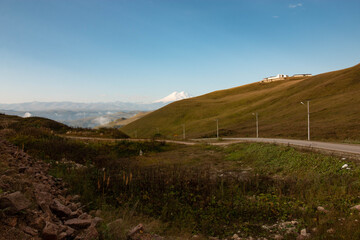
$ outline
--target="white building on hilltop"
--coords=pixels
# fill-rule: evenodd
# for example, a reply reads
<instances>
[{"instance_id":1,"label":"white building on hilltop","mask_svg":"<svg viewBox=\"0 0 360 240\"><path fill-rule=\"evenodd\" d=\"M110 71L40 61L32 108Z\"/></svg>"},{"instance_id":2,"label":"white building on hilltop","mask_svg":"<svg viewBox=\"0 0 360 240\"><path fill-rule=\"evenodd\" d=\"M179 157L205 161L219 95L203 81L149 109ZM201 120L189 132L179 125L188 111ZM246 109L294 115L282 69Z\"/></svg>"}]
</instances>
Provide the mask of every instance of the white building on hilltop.
<instances>
[{"instance_id":1,"label":"white building on hilltop","mask_svg":"<svg viewBox=\"0 0 360 240\"><path fill-rule=\"evenodd\" d=\"M271 82L276 81L283 80L288 77L289 77L288 75L280 74L278 74L278 75L265 78L260 82Z\"/></svg>"},{"instance_id":2,"label":"white building on hilltop","mask_svg":"<svg viewBox=\"0 0 360 240\"><path fill-rule=\"evenodd\" d=\"M290 76L289 75L279 74L278 75L265 78L261 81L259 82L262 83L267 83L277 81L288 79ZM313 75L311 74L296 74L292 76L291 77L292 78L309 77Z\"/></svg>"},{"instance_id":3,"label":"white building on hilltop","mask_svg":"<svg viewBox=\"0 0 360 240\"><path fill-rule=\"evenodd\" d=\"M295 74L291 77L307 77L312 76L312 74Z\"/></svg>"}]
</instances>

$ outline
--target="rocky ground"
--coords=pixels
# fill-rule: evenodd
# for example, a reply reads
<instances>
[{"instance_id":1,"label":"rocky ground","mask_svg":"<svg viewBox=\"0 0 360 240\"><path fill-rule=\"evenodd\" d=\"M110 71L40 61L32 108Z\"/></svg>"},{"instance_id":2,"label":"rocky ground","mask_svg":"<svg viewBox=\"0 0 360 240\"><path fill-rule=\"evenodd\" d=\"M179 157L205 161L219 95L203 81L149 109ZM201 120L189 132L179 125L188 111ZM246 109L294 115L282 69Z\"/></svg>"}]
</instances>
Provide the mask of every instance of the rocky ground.
<instances>
[{"instance_id":1,"label":"rocky ground","mask_svg":"<svg viewBox=\"0 0 360 240\"><path fill-rule=\"evenodd\" d=\"M49 175L48 172L50 165L33 158L18 148L10 144L0 137L0 240L38 239L55 240L67 239L86 240L98 239L100 235L97 228L103 220L97 216L96 211L92 216L84 211L78 195L68 195L67 186L62 180ZM141 224L129 232L128 239L154 239L153 236L145 232Z\"/></svg>"},{"instance_id":2,"label":"rocky ground","mask_svg":"<svg viewBox=\"0 0 360 240\"><path fill-rule=\"evenodd\" d=\"M101 216L101 211L99 210L88 213L84 211L84 206L79 202L80 196L68 194L67 186L63 181L48 174L51 165L30 156L20 149L9 143L0 136L0 240L36 239L57 240L65 239L67 240L74 239L81 240L104 239L102 234L98 231L100 225L104 226L109 231L114 230L115 233L123 224L123 219L117 219L105 225ZM273 225L264 225L263 227L269 234L269 238L242 236L241 232L236 233L226 239L243 240L292 239L302 240L311 238L311 235L317 229L310 229L311 234L305 228L299 228L298 223L295 219L293 221L283 222L279 222ZM165 238L146 232L143 225L140 224L135 227L128 229L127 235L127 239L132 240L163 240ZM204 237L195 235L186 239L199 240L207 239L216 240L220 238L212 237ZM328 211L320 205L317 210L322 213L327 214ZM360 210L360 205L355 205L352 210ZM333 231L333 229L329 229L328 232ZM115 236L114 239L120 239Z\"/></svg>"},{"instance_id":3,"label":"rocky ground","mask_svg":"<svg viewBox=\"0 0 360 240\"><path fill-rule=\"evenodd\" d=\"M0 239L96 239L99 235L96 228L102 220L100 217L93 217L83 211L79 201L79 196L68 195L66 186L62 181L47 174L50 166L42 161L38 161L0 138L0 156L1 164L0 169L1 173L0 184L1 193L0 198L0 220L1 224L0 231Z\"/></svg>"}]
</instances>

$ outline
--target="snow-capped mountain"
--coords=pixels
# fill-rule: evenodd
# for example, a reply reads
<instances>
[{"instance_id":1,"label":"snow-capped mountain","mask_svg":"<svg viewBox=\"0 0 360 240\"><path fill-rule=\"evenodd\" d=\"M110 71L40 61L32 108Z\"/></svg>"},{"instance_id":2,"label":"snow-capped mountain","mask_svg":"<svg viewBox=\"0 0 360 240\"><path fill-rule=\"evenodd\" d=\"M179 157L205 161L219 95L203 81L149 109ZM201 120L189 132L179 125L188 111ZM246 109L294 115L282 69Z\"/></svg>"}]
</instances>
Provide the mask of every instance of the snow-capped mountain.
<instances>
[{"instance_id":1,"label":"snow-capped mountain","mask_svg":"<svg viewBox=\"0 0 360 240\"><path fill-rule=\"evenodd\" d=\"M154 103L167 103L176 101L192 97L187 93L183 92L185 91L178 92L176 91L161 99L154 101Z\"/></svg>"}]
</instances>

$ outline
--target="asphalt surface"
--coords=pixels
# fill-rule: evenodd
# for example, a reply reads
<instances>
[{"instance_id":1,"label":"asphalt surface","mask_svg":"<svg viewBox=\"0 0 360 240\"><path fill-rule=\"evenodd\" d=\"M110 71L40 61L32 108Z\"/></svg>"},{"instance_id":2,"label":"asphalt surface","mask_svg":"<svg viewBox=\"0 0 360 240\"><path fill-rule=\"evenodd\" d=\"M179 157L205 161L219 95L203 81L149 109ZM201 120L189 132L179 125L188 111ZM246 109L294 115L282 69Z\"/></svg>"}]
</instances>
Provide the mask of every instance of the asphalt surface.
<instances>
[{"instance_id":1,"label":"asphalt surface","mask_svg":"<svg viewBox=\"0 0 360 240\"><path fill-rule=\"evenodd\" d=\"M257 142L270 143L286 145L298 146L311 149L315 149L326 150L330 151L348 153L353 154L360 155L360 145L354 144L332 143L327 142L309 141L304 140L282 139L260 138L224 138L224 140L234 142L238 142L236 141L243 142Z\"/></svg>"},{"instance_id":2,"label":"asphalt surface","mask_svg":"<svg viewBox=\"0 0 360 240\"><path fill-rule=\"evenodd\" d=\"M205 139L192 139L189 141L160 140L158 141L164 141L168 143L180 144L185 145L194 145L200 143L208 143L206 144L221 146L244 142L257 142L277 144L295 146L313 150L315 149L328 151L336 153L344 153L352 155L360 156L360 145L354 144L332 143L327 142L309 141L304 140L284 139L260 138L222 138L222 141L218 141L213 138L207 138ZM99 138L87 137L65 136L64 137L76 139L87 140L113 141L121 141L125 140L130 141L149 141L149 139L117 139Z\"/></svg>"}]
</instances>

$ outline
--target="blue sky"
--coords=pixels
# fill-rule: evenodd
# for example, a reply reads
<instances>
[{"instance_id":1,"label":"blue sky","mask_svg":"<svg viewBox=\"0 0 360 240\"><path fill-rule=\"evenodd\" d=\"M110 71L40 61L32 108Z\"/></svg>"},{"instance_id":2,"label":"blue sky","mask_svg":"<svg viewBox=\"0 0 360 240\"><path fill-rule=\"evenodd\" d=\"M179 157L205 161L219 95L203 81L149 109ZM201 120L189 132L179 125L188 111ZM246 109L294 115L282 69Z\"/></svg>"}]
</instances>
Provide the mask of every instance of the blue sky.
<instances>
[{"instance_id":1,"label":"blue sky","mask_svg":"<svg viewBox=\"0 0 360 240\"><path fill-rule=\"evenodd\" d=\"M311 73L316 74L348 67L360 63L360 0L309 0L299 1L275 0L96 0L0 0L0 103L8 103L34 101L75 101L79 102L118 101L152 101L163 97L174 91L184 91L194 95L199 95L216 90L234 87L261 80L264 77L279 74Z\"/></svg>"}]
</instances>

